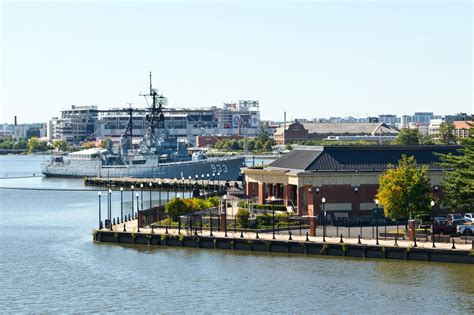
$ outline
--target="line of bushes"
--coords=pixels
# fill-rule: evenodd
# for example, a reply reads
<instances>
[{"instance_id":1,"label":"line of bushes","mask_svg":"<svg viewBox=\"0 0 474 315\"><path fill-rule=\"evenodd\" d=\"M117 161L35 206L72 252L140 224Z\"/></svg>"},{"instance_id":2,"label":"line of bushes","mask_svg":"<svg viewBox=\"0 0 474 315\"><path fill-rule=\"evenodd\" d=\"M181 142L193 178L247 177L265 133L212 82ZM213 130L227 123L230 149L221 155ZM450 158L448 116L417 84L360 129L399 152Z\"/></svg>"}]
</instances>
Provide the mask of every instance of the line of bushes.
<instances>
[{"instance_id":1,"label":"line of bushes","mask_svg":"<svg viewBox=\"0 0 474 315\"><path fill-rule=\"evenodd\" d=\"M178 217L192 212L205 210L214 207L218 206L219 201L217 196L214 196L206 199L196 198L187 198L189 199L175 198L171 199L165 206L165 211L173 221L177 221Z\"/></svg>"}]
</instances>

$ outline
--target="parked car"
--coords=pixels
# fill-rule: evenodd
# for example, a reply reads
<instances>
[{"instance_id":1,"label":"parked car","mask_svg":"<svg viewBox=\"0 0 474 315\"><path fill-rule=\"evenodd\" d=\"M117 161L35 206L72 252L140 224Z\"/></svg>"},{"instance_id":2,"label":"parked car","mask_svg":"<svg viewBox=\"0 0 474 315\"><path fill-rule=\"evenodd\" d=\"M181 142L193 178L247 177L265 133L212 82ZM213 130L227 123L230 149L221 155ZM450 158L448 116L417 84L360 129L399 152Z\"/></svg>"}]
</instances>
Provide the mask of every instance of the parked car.
<instances>
[{"instance_id":1,"label":"parked car","mask_svg":"<svg viewBox=\"0 0 474 315\"><path fill-rule=\"evenodd\" d=\"M474 223L474 213L465 213L464 217L467 222L469 222Z\"/></svg>"},{"instance_id":2,"label":"parked car","mask_svg":"<svg viewBox=\"0 0 474 315\"><path fill-rule=\"evenodd\" d=\"M466 223L466 220L463 215L456 213L452 214L448 214L447 216L448 222L452 225L457 225Z\"/></svg>"},{"instance_id":3,"label":"parked car","mask_svg":"<svg viewBox=\"0 0 474 315\"><path fill-rule=\"evenodd\" d=\"M474 235L474 225L458 225L457 228L457 233L462 235L469 236Z\"/></svg>"},{"instance_id":4,"label":"parked car","mask_svg":"<svg viewBox=\"0 0 474 315\"><path fill-rule=\"evenodd\" d=\"M456 234L456 226L448 224L447 220L443 222L437 221L435 220L432 228L432 232L433 234L446 235L452 235Z\"/></svg>"},{"instance_id":5,"label":"parked car","mask_svg":"<svg viewBox=\"0 0 474 315\"><path fill-rule=\"evenodd\" d=\"M438 216L433 218L435 224L436 223L447 223L448 221L446 217L442 216Z\"/></svg>"},{"instance_id":6,"label":"parked car","mask_svg":"<svg viewBox=\"0 0 474 315\"><path fill-rule=\"evenodd\" d=\"M420 216L419 214L415 220L415 226L419 227L420 228L430 228L433 223L433 221L429 214L421 214Z\"/></svg>"}]
</instances>

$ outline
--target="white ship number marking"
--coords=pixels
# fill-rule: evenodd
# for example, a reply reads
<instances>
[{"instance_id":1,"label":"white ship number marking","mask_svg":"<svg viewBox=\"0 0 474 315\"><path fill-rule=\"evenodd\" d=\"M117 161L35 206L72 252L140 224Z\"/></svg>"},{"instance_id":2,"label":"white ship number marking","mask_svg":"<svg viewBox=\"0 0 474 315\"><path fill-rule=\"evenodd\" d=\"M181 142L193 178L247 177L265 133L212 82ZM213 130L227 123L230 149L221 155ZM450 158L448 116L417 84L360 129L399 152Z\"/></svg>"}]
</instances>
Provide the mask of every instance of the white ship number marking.
<instances>
[{"instance_id":1,"label":"white ship number marking","mask_svg":"<svg viewBox=\"0 0 474 315\"><path fill-rule=\"evenodd\" d=\"M219 165L221 164L211 164L211 168L213 173L227 173L228 171L227 166L225 164Z\"/></svg>"}]
</instances>

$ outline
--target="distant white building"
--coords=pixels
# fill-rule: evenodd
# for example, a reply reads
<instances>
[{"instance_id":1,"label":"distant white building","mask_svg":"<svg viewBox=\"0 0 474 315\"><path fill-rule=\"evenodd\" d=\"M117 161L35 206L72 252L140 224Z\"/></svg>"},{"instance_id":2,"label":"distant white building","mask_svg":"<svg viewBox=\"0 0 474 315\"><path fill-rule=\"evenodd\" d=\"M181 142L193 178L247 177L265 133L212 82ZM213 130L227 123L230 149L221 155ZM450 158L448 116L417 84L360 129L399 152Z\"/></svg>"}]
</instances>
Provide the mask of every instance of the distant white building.
<instances>
[{"instance_id":1,"label":"distant white building","mask_svg":"<svg viewBox=\"0 0 474 315\"><path fill-rule=\"evenodd\" d=\"M435 119L431 120L429 125L428 128L428 133L435 141L440 140L440 125L445 121L442 119Z\"/></svg>"},{"instance_id":2,"label":"distant white building","mask_svg":"<svg viewBox=\"0 0 474 315\"><path fill-rule=\"evenodd\" d=\"M399 126L401 122L401 118L393 114L382 114L380 115L379 116L379 123L383 123L390 126L395 126L393 127Z\"/></svg>"}]
</instances>

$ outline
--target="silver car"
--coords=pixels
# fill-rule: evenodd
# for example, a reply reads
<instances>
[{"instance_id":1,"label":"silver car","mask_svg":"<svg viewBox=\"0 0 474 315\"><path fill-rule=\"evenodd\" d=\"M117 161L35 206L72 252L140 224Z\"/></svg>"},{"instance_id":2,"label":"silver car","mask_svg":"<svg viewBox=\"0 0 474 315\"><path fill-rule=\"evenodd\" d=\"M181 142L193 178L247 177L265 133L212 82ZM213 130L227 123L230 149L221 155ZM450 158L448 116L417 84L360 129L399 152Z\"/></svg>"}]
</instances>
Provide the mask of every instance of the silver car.
<instances>
[{"instance_id":1,"label":"silver car","mask_svg":"<svg viewBox=\"0 0 474 315\"><path fill-rule=\"evenodd\" d=\"M472 213L465 213L464 216L465 220L468 222L474 223L474 214Z\"/></svg>"}]
</instances>

